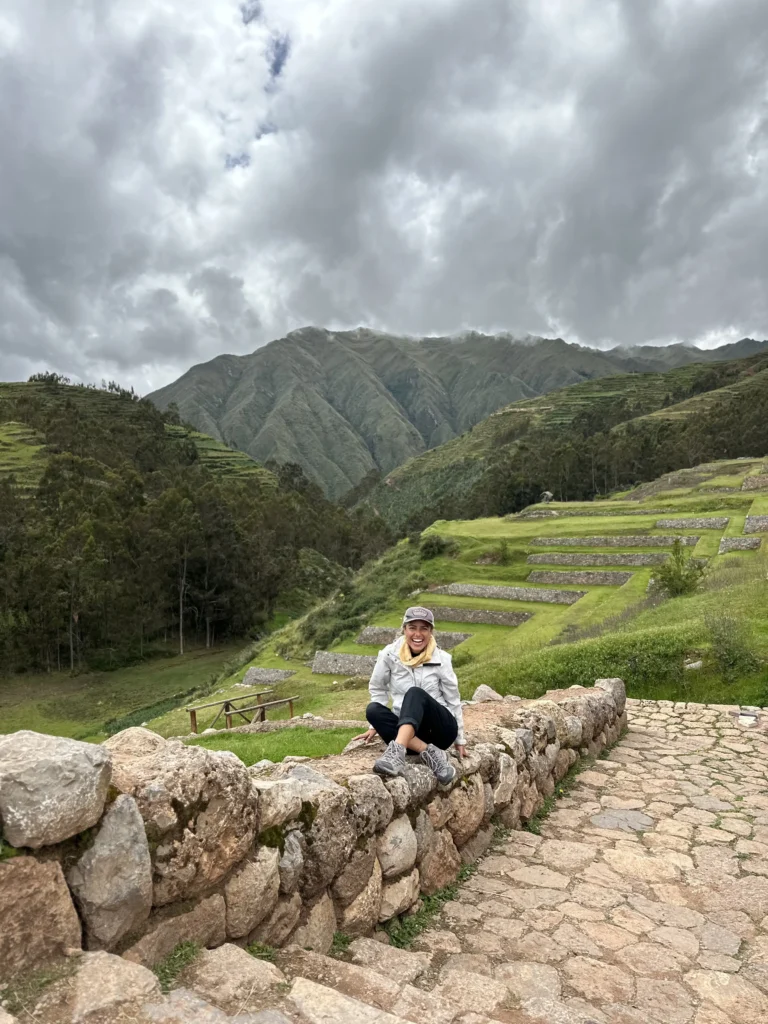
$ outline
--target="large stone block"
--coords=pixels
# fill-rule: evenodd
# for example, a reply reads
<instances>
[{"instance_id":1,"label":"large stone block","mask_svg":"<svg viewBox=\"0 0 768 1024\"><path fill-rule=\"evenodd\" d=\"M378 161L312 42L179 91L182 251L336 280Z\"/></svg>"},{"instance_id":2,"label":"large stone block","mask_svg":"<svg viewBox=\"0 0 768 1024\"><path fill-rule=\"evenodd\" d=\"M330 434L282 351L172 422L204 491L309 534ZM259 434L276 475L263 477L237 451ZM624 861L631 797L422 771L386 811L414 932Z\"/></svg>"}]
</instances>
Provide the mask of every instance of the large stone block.
<instances>
[{"instance_id":1,"label":"large stone block","mask_svg":"<svg viewBox=\"0 0 768 1024\"><path fill-rule=\"evenodd\" d=\"M292 944L321 953L327 953L331 946L336 929L336 918L333 903L327 892L323 892L314 902L303 907L299 923L290 940Z\"/></svg>"},{"instance_id":2,"label":"large stone block","mask_svg":"<svg viewBox=\"0 0 768 1024\"><path fill-rule=\"evenodd\" d=\"M602 678L595 681L595 687L609 693L613 698L618 714L622 714L626 705L626 689L624 681L616 676L612 678Z\"/></svg>"},{"instance_id":3,"label":"large stone block","mask_svg":"<svg viewBox=\"0 0 768 1024\"><path fill-rule=\"evenodd\" d=\"M420 878L418 869L414 868L412 872L392 882L384 884L381 896L381 903L379 915L379 920L383 922L387 921L406 911L417 901L419 896Z\"/></svg>"},{"instance_id":4,"label":"large stone block","mask_svg":"<svg viewBox=\"0 0 768 1024\"><path fill-rule=\"evenodd\" d=\"M187 941L203 946L216 946L222 944L226 937L226 921L225 902L221 895L215 894L203 900L190 910L174 913L172 907L160 912L151 922L147 933L122 954L126 959L151 967L165 958L179 943Z\"/></svg>"},{"instance_id":5,"label":"large stone block","mask_svg":"<svg viewBox=\"0 0 768 1024\"><path fill-rule=\"evenodd\" d=\"M113 783L120 791L134 796L144 821L148 837L154 847L154 905L164 905L203 893L226 875L246 854L253 843L258 823L258 797L247 769L236 759L219 757L202 747L185 746L177 741L165 741L142 729L129 729L105 741L113 756Z\"/></svg>"},{"instance_id":6,"label":"large stone block","mask_svg":"<svg viewBox=\"0 0 768 1024\"><path fill-rule=\"evenodd\" d=\"M291 894L298 888L303 870L306 841L300 831L294 830L287 833L284 840L284 848L279 864L280 886L280 892L284 894Z\"/></svg>"},{"instance_id":7,"label":"large stone block","mask_svg":"<svg viewBox=\"0 0 768 1024\"><path fill-rule=\"evenodd\" d=\"M379 777L371 774L351 776L347 781L350 798L350 817L356 833L362 836L371 836L385 828L391 822L394 811L393 798Z\"/></svg>"},{"instance_id":8,"label":"large stone block","mask_svg":"<svg viewBox=\"0 0 768 1024\"><path fill-rule=\"evenodd\" d=\"M84 1024L88 1021L99 1020L117 1020L122 1018L121 1008L133 1007L137 1004L160 996L160 987L157 979L151 971L142 966L106 952L85 953L80 960L74 983L74 998L72 1008L72 1024Z\"/></svg>"},{"instance_id":9,"label":"large stone block","mask_svg":"<svg viewBox=\"0 0 768 1024\"><path fill-rule=\"evenodd\" d=\"M499 753L499 776L498 781L493 791L493 799L495 808L502 809L510 803L516 788L518 779L518 772L516 763L508 754Z\"/></svg>"},{"instance_id":10,"label":"large stone block","mask_svg":"<svg viewBox=\"0 0 768 1024\"><path fill-rule=\"evenodd\" d=\"M420 870L420 887L422 892L429 895L435 893L450 882L454 880L461 866L461 859L450 833L444 829L435 832L431 846L421 861Z\"/></svg>"},{"instance_id":11,"label":"large stone block","mask_svg":"<svg viewBox=\"0 0 768 1024\"><path fill-rule=\"evenodd\" d=\"M286 942L298 923L300 918L302 907L302 902L298 892L288 896L281 896L271 913L248 937L248 943L259 942L277 948L282 947Z\"/></svg>"},{"instance_id":12,"label":"large stone block","mask_svg":"<svg viewBox=\"0 0 768 1024\"><path fill-rule=\"evenodd\" d=\"M280 827L291 821L295 820L300 815L302 802L300 786L294 780L286 779L271 780L256 778L252 778L252 785L259 795L259 804L260 812L259 827L261 831L275 827Z\"/></svg>"},{"instance_id":13,"label":"large stone block","mask_svg":"<svg viewBox=\"0 0 768 1024\"><path fill-rule=\"evenodd\" d=\"M280 883L279 866L280 854L277 848L261 847L256 855L251 856L239 865L228 879L224 887L227 935L231 938L239 938L248 934L265 918L271 913L277 903Z\"/></svg>"},{"instance_id":14,"label":"large stone block","mask_svg":"<svg viewBox=\"0 0 768 1024\"><path fill-rule=\"evenodd\" d=\"M482 778L478 775L472 775L460 785L455 787L451 792L448 799L453 812L447 823L447 827L452 834L455 844L459 847L469 840L478 830L481 826L485 811L485 805Z\"/></svg>"},{"instance_id":15,"label":"large stone block","mask_svg":"<svg viewBox=\"0 0 768 1024\"><path fill-rule=\"evenodd\" d=\"M93 826L100 818L104 807L111 776L111 760L109 752L101 746L24 730L0 737L0 816L4 837L11 846L38 848L63 841Z\"/></svg>"},{"instance_id":16,"label":"large stone block","mask_svg":"<svg viewBox=\"0 0 768 1024\"><path fill-rule=\"evenodd\" d=\"M81 949L81 926L60 866L56 861L40 862L32 857L20 856L0 863L0 981L22 971L35 970L47 962L62 956L67 949Z\"/></svg>"},{"instance_id":17,"label":"large stone block","mask_svg":"<svg viewBox=\"0 0 768 1024\"><path fill-rule=\"evenodd\" d=\"M139 929L148 918L152 904L152 865L142 818L132 797L121 794L108 809L92 845L69 871L67 877L85 925L86 946L90 949L111 949L126 935Z\"/></svg>"},{"instance_id":18,"label":"large stone block","mask_svg":"<svg viewBox=\"0 0 768 1024\"><path fill-rule=\"evenodd\" d=\"M227 1011L240 1013L244 1010L259 1009L265 996L286 980L281 971L271 963L254 957L238 946L227 943L213 950L202 950L183 974L183 980L191 989L207 1000Z\"/></svg>"},{"instance_id":19,"label":"large stone block","mask_svg":"<svg viewBox=\"0 0 768 1024\"><path fill-rule=\"evenodd\" d=\"M332 892L335 901L342 907L348 906L365 889L371 877L376 859L377 841L375 837L371 837L356 848L353 852L347 864L333 883Z\"/></svg>"},{"instance_id":20,"label":"large stone block","mask_svg":"<svg viewBox=\"0 0 768 1024\"><path fill-rule=\"evenodd\" d=\"M379 920L382 902L382 873L378 860L374 860L372 872L367 884L348 906L342 909L339 915L339 926L341 931L351 936L360 936L368 934L374 927Z\"/></svg>"},{"instance_id":21,"label":"large stone block","mask_svg":"<svg viewBox=\"0 0 768 1024\"><path fill-rule=\"evenodd\" d=\"M393 878L411 869L415 863L417 854L417 840L409 819L403 814L392 822L378 840L378 858L385 879Z\"/></svg>"}]
</instances>

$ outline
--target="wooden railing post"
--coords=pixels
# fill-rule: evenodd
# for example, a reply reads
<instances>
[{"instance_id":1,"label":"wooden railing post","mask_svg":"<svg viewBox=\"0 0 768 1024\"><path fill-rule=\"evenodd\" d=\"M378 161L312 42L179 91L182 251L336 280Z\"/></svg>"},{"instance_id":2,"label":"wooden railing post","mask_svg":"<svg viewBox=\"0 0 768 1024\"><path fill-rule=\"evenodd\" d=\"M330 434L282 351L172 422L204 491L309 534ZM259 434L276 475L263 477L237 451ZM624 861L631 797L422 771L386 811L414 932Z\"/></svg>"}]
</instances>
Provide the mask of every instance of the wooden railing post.
<instances>
[{"instance_id":1,"label":"wooden railing post","mask_svg":"<svg viewBox=\"0 0 768 1024\"><path fill-rule=\"evenodd\" d=\"M231 706L228 701L224 706L226 727L228 730L232 728L232 715Z\"/></svg>"},{"instance_id":2,"label":"wooden railing post","mask_svg":"<svg viewBox=\"0 0 768 1024\"><path fill-rule=\"evenodd\" d=\"M195 734L197 733L197 721L196 710L192 709L189 709L190 719L191 732Z\"/></svg>"},{"instance_id":3,"label":"wooden railing post","mask_svg":"<svg viewBox=\"0 0 768 1024\"><path fill-rule=\"evenodd\" d=\"M294 717L293 706L293 700L289 700L289 717L292 718Z\"/></svg>"}]
</instances>

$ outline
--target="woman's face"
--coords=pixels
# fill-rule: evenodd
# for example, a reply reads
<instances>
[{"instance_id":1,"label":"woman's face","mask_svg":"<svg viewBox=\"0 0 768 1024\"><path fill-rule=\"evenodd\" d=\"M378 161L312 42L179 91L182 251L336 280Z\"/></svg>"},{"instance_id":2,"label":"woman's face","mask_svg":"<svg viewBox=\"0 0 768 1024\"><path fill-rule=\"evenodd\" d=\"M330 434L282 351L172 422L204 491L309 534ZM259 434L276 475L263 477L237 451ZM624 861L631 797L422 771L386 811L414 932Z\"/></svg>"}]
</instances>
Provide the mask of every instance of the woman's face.
<instances>
[{"instance_id":1,"label":"woman's face","mask_svg":"<svg viewBox=\"0 0 768 1024\"><path fill-rule=\"evenodd\" d=\"M405 624L404 631L408 645L413 653L417 654L424 650L429 642L431 636L432 628L430 624L424 621L417 620Z\"/></svg>"}]
</instances>

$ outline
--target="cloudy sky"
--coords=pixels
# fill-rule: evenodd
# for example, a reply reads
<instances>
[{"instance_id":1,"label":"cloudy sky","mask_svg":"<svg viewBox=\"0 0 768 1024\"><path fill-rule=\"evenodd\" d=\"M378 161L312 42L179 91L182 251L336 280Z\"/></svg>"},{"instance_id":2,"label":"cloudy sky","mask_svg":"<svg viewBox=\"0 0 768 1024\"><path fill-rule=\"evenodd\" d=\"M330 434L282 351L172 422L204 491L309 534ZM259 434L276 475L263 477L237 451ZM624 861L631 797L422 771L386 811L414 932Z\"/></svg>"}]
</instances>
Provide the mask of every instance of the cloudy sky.
<instances>
[{"instance_id":1,"label":"cloudy sky","mask_svg":"<svg viewBox=\"0 0 768 1024\"><path fill-rule=\"evenodd\" d=\"M713 344L745 335L768 338L768 2L762 0L332 0L2 0L0 27L0 379L19 379L49 367L87 381L113 377L145 393L220 352L246 352L305 323L339 327L367 325L410 334L449 333L469 328L555 335L599 346L677 339Z\"/></svg>"}]
</instances>

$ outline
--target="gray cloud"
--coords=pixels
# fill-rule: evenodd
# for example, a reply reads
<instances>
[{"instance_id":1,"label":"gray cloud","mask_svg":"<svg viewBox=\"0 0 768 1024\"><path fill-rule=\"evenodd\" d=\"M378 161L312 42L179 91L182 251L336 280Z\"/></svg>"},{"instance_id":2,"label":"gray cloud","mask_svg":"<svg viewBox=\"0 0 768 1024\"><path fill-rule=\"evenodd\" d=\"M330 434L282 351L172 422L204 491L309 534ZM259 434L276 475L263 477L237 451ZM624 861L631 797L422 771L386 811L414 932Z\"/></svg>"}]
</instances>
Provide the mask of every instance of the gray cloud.
<instances>
[{"instance_id":1,"label":"gray cloud","mask_svg":"<svg viewBox=\"0 0 768 1024\"><path fill-rule=\"evenodd\" d=\"M355 0L217 0L194 11L180 0L165 3L48 5L6 0L0 20L0 378L19 377L48 366L89 380L113 376L147 391L221 351L245 352L306 322L341 327L364 324L404 333L447 333L467 328L553 334L595 345L768 336L768 87L768 9L763 0L597 0L488 0L479 8L462 0L392 0L387 4L361 4Z\"/></svg>"}]
</instances>

